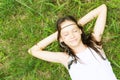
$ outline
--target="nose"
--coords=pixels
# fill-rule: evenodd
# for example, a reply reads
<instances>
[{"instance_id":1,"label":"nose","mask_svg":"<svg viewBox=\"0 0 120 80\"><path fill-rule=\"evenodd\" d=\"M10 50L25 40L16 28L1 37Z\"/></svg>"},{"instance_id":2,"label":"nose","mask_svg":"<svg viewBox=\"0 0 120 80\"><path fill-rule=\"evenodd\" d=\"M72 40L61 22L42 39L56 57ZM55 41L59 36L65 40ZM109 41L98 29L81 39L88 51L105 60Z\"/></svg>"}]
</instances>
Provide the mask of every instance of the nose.
<instances>
[{"instance_id":1,"label":"nose","mask_svg":"<svg viewBox=\"0 0 120 80\"><path fill-rule=\"evenodd\" d=\"M75 37L73 33L71 33L70 36L71 39Z\"/></svg>"}]
</instances>

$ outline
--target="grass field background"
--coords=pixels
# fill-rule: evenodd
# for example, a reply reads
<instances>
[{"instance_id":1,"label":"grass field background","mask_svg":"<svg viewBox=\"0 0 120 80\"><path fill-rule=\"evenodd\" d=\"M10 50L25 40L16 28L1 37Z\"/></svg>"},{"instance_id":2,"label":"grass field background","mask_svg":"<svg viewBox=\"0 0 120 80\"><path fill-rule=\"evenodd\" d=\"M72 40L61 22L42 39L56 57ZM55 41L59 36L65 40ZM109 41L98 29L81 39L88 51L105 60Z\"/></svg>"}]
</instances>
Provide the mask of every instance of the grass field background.
<instances>
[{"instance_id":1,"label":"grass field background","mask_svg":"<svg viewBox=\"0 0 120 80\"><path fill-rule=\"evenodd\" d=\"M108 13L106 27L103 36L102 41L103 39L103 47L105 51L107 56L111 63L115 74L117 76L118 80L120 80L120 0L0 0L0 80L71 80L69 75L67 71L63 66L63 65L55 63L51 63L35 58L32 56L28 54L27 50L32 46L42 39L55 32L56 28L56 22L58 18L67 15L71 15L78 19L85 15L86 13L102 4L106 4L108 8ZM55 42L46 48L46 50L55 51L59 51L59 48L57 42ZM85 29L87 33L92 27L95 20L94 20L89 23L85 26L87 27Z\"/></svg>"}]
</instances>

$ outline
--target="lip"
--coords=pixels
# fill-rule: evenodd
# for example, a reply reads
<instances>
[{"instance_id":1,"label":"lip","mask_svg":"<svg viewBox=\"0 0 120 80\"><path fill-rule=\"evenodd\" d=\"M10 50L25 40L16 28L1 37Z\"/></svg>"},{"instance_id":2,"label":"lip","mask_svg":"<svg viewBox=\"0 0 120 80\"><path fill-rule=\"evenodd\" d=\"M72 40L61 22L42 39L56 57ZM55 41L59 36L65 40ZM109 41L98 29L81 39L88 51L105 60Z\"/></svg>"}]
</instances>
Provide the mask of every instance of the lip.
<instances>
[{"instance_id":1,"label":"lip","mask_svg":"<svg viewBox=\"0 0 120 80\"><path fill-rule=\"evenodd\" d=\"M70 40L70 42L74 42L78 40L76 39L72 39L74 40Z\"/></svg>"}]
</instances>

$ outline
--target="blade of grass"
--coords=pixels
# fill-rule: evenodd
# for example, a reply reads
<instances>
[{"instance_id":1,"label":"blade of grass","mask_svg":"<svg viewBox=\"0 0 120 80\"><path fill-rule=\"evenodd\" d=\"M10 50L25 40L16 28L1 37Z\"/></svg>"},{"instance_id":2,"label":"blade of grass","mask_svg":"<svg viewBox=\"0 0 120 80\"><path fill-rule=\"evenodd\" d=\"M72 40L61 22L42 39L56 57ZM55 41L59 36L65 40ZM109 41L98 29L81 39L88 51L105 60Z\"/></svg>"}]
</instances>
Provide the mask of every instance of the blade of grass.
<instances>
[{"instance_id":1,"label":"blade of grass","mask_svg":"<svg viewBox=\"0 0 120 80\"><path fill-rule=\"evenodd\" d=\"M29 9L30 11L38 14L41 15L39 12L37 12L32 8L27 5L21 1L20 0L16 0L16 2L17 2L23 6Z\"/></svg>"}]
</instances>

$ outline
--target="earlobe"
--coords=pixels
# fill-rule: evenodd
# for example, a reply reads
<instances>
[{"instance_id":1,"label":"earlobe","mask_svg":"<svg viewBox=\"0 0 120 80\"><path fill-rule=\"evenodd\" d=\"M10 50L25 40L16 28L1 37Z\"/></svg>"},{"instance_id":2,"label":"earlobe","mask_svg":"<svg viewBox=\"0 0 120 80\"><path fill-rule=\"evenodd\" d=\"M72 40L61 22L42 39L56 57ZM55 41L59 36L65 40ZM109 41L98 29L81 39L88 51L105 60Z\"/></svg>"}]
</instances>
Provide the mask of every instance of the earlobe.
<instances>
[{"instance_id":1,"label":"earlobe","mask_svg":"<svg viewBox=\"0 0 120 80\"><path fill-rule=\"evenodd\" d=\"M60 38L60 42L63 42L63 40L64 39Z\"/></svg>"}]
</instances>

